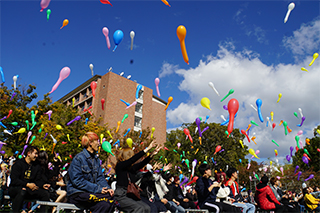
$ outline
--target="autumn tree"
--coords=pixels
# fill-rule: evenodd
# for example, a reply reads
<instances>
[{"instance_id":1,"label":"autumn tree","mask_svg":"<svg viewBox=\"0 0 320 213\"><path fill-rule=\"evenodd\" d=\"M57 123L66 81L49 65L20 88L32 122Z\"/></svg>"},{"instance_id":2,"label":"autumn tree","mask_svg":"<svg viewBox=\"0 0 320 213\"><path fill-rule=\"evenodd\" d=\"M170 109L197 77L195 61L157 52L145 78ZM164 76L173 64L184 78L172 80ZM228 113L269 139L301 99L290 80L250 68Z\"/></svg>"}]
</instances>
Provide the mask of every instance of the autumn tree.
<instances>
[{"instance_id":1,"label":"autumn tree","mask_svg":"<svg viewBox=\"0 0 320 213\"><path fill-rule=\"evenodd\" d=\"M243 149L238 140L243 140L244 136L240 134L239 129L234 129L230 137L225 134L227 127L214 123L206 123L202 122L199 128L203 131L205 127L210 127L202 133L201 143L199 137L199 133L195 131L197 127L196 122L192 123L187 123L182 125L181 129L177 129L167 134L167 140L165 144L166 150L162 150L155 158L165 163L172 163L176 168L180 167L182 172L187 176L190 176L192 166L192 162L195 158L198 162L198 165L205 161L210 164L217 170L222 169L222 171L226 171L227 165L235 167L238 165L245 165L249 162L245 157L248 153L248 148L245 144ZM184 129L188 129L193 140L193 144L183 131ZM215 153L216 148L219 144L221 147L221 152ZM199 175L197 168L195 174ZM189 169L187 164L189 160Z\"/></svg>"}]
</instances>

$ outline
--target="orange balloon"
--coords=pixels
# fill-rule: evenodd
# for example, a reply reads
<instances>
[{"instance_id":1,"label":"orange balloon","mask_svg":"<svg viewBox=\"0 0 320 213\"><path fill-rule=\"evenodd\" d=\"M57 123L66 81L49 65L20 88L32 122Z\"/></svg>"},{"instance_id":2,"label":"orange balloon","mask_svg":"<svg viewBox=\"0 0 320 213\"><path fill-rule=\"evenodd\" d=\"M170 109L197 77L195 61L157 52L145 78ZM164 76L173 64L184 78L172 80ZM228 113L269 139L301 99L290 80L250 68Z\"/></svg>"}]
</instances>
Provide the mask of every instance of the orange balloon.
<instances>
[{"instance_id":1,"label":"orange balloon","mask_svg":"<svg viewBox=\"0 0 320 213\"><path fill-rule=\"evenodd\" d=\"M118 120L117 125L118 125L116 130L116 134L117 133L121 124L120 120L119 122Z\"/></svg>"},{"instance_id":2,"label":"orange balloon","mask_svg":"<svg viewBox=\"0 0 320 213\"><path fill-rule=\"evenodd\" d=\"M59 29L61 29L67 25L68 25L69 21L70 20L66 19L63 21L63 24L61 28Z\"/></svg>"},{"instance_id":3,"label":"orange balloon","mask_svg":"<svg viewBox=\"0 0 320 213\"><path fill-rule=\"evenodd\" d=\"M185 45L186 29L183 25L179 25L181 26L178 26L176 33L177 33L178 38L180 42L180 45L184 61L189 65L189 60L186 49Z\"/></svg>"},{"instance_id":4,"label":"orange balloon","mask_svg":"<svg viewBox=\"0 0 320 213\"><path fill-rule=\"evenodd\" d=\"M173 98L171 95L168 99L167 106L166 104L165 110L166 110L171 102L172 102Z\"/></svg>"}]
</instances>

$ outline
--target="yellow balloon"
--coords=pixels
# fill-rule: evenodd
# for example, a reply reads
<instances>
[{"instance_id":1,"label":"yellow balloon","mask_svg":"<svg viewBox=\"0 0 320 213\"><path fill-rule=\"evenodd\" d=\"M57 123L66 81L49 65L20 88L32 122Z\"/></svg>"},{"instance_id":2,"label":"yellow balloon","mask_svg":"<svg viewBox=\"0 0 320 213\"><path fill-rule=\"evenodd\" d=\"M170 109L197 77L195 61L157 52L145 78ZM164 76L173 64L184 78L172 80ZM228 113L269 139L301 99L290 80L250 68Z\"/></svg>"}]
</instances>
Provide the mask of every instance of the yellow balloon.
<instances>
[{"instance_id":1,"label":"yellow balloon","mask_svg":"<svg viewBox=\"0 0 320 213\"><path fill-rule=\"evenodd\" d=\"M249 153L258 159L260 159L255 153L255 151L251 148L250 150L249 148Z\"/></svg>"},{"instance_id":2,"label":"yellow balloon","mask_svg":"<svg viewBox=\"0 0 320 213\"><path fill-rule=\"evenodd\" d=\"M320 135L320 130L318 129L316 130L319 135Z\"/></svg>"},{"instance_id":3,"label":"yellow balloon","mask_svg":"<svg viewBox=\"0 0 320 213\"><path fill-rule=\"evenodd\" d=\"M272 161L270 161L270 166L272 166Z\"/></svg>"},{"instance_id":4,"label":"yellow balloon","mask_svg":"<svg viewBox=\"0 0 320 213\"><path fill-rule=\"evenodd\" d=\"M241 144L242 148L244 148L243 141L241 140L239 140L240 144Z\"/></svg>"},{"instance_id":5,"label":"yellow balloon","mask_svg":"<svg viewBox=\"0 0 320 213\"><path fill-rule=\"evenodd\" d=\"M61 125L56 125L56 129L58 130L62 130L63 129Z\"/></svg>"},{"instance_id":6,"label":"yellow balloon","mask_svg":"<svg viewBox=\"0 0 320 213\"><path fill-rule=\"evenodd\" d=\"M15 133L20 133L20 134L25 132L26 130L26 128L21 128L18 130L19 131Z\"/></svg>"},{"instance_id":7,"label":"yellow balloon","mask_svg":"<svg viewBox=\"0 0 320 213\"><path fill-rule=\"evenodd\" d=\"M278 152L276 148L275 150L274 150L277 155L278 155Z\"/></svg>"},{"instance_id":8,"label":"yellow balloon","mask_svg":"<svg viewBox=\"0 0 320 213\"><path fill-rule=\"evenodd\" d=\"M37 115L38 111L39 110L35 110L35 115Z\"/></svg>"},{"instance_id":9,"label":"yellow balloon","mask_svg":"<svg viewBox=\"0 0 320 213\"><path fill-rule=\"evenodd\" d=\"M318 53L314 53L313 56L313 60L310 62L309 66L311 66L318 57L320 55Z\"/></svg>"},{"instance_id":10,"label":"yellow balloon","mask_svg":"<svg viewBox=\"0 0 320 213\"><path fill-rule=\"evenodd\" d=\"M181 26L178 26L176 33L177 33L178 38L180 42L180 45L184 61L189 65L189 60L186 49L185 45L186 29L183 25L179 25Z\"/></svg>"},{"instance_id":11,"label":"yellow balloon","mask_svg":"<svg viewBox=\"0 0 320 213\"><path fill-rule=\"evenodd\" d=\"M153 134L155 130L154 126L153 128L152 126L151 133L151 140L153 138Z\"/></svg>"},{"instance_id":12,"label":"yellow balloon","mask_svg":"<svg viewBox=\"0 0 320 213\"><path fill-rule=\"evenodd\" d=\"M107 129L107 133L111 138L112 140L113 138L110 131L108 130Z\"/></svg>"},{"instance_id":13,"label":"yellow balloon","mask_svg":"<svg viewBox=\"0 0 320 213\"><path fill-rule=\"evenodd\" d=\"M68 25L69 21L70 20L66 19L63 21L63 24L61 28L59 29L61 29L67 25Z\"/></svg>"},{"instance_id":14,"label":"yellow balloon","mask_svg":"<svg viewBox=\"0 0 320 213\"><path fill-rule=\"evenodd\" d=\"M200 103L201 103L202 106L209 109L210 110L211 110L210 107L210 101L207 97L203 97L205 98L202 98Z\"/></svg>"},{"instance_id":15,"label":"yellow balloon","mask_svg":"<svg viewBox=\"0 0 320 213\"><path fill-rule=\"evenodd\" d=\"M132 148L132 146L133 142L131 138L127 138L127 140L126 141L129 147Z\"/></svg>"}]
</instances>

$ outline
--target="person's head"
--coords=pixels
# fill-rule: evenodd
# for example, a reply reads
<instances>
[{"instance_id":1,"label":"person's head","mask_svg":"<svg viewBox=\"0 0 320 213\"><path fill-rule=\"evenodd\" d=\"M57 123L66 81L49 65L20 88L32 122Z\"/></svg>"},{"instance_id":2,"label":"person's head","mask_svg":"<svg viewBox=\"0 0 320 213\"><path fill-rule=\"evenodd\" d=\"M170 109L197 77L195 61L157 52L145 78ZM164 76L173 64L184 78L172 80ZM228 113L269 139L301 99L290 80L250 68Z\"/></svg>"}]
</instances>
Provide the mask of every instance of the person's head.
<instances>
[{"instance_id":1,"label":"person's head","mask_svg":"<svg viewBox=\"0 0 320 213\"><path fill-rule=\"evenodd\" d=\"M164 174L163 177L166 181L167 182L173 182L172 179L172 174L168 172Z\"/></svg>"},{"instance_id":2,"label":"person's head","mask_svg":"<svg viewBox=\"0 0 320 213\"><path fill-rule=\"evenodd\" d=\"M121 149L118 154L117 156L117 160L120 161L124 161L130 159L134 154L133 150L131 148L127 147L122 149Z\"/></svg>"},{"instance_id":3,"label":"person's head","mask_svg":"<svg viewBox=\"0 0 320 213\"><path fill-rule=\"evenodd\" d=\"M303 191L303 195L311 193L309 191L309 188L303 188L302 193Z\"/></svg>"},{"instance_id":4,"label":"person's head","mask_svg":"<svg viewBox=\"0 0 320 213\"><path fill-rule=\"evenodd\" d=\"M180 180L179 176L174 176L174 184L178 185L179 183L180 185Z\"/></svg>"},{"instance_id":5,"label":"person's head","mask_svg":"<svg viewBox=\"0 0 320 213\"><path fill-rule=\"evenodd\" d=\"M28 146L25 150L25 154L27 158L31 161L35 161L37 159L39 151L37 147L33 146Z\"/></svg>"},{"instance_id":6,"label":"person's head","mask_svg":"<svg viewBox=\"0 0 320 213\"><path fill-rule=\"evenodd\" d=\"M233 167L229 168L226 173L226 175L229 177L227 178L232 178L237 179L238 178L238 174L236 169Z\"/></svg>"},{"instance_id":7,"label":"person's head","mask_svg":"<svg viewBox=\"0 0 320 213\"><path fill-rule=\"evenodd\" d=\"M218 172L216 172L215 175L215 180L220 183L221 181L224 185L226 182L226 174L224 172L220 171Z\"/></svg>"},{"instance_id":8,"label":"person's head","mask_svg":"<svg viewBox=\"0 0 320 213\"><path fill-rule=\"evenodd\" d=\"M8 165L4 163L2 163L1 166L1 171L6 171L8 167Z\"/></svg>"},{"instance_id":9,"label":"person's head","mask_svg":"<svg viewBox=\"0 0 320 213\"><path fill-rule=\"evenodd\" d=\"M315 192L320 191L319 187L315 186L314 189Z\"/></svg>"},{"instance_id":10,"label":"person's head","mask_svg":"<svg viewBox=\"0 0 320 213\"><path fill-rule=\"evenodd\" d=\"M81 143L82 147L86 149L91 152L94 151L98 151L99 145L98 139L99 139L98 135L96 133L92 132L87 132L82 138Z\"/></svg>"},{"instance_id":11,"label":"person's head","mask_svg":"<svg viewBox=\"0 0 320 213\"><path fill-rule=\"evenodd\" d=\"M209 177L211 176L211 169L210 165L202 163L199 167L198 169L201 175L203 176L205 175Z\"/></svg>"},{"instance_id":12,"label":"person's head","mask_svg":"<svg viewBox=\"0 0 320 213\"><path fill-rule=\"evenodd\" d=\"M273 176L270 180L271 185L276 185L276 183L278 180L274 177Z\"/></svg>"},{"instance_id":13,"label":"person's head","mask_svg":"<svg viewBox=\"0 0 320 213\"><path fill-rule=\"evenodd\" d=\"M267 184L269 180L267 176L265 175L261 178L261 182L264 184Z\"/></svg>"},{"instance_id":14,"label":"person's head","mask_svg":"<svg viewBox=\"0 0 320 213\"><path fill-rule=\"evenodd\" d=\"M308 189L311 193L312 192L314 191L312 187L308 187Z\"/></svg>"},{"instance_id":15,"label":"person's head","mask_svg":"<svg viewBox=\"0 0 320 213\"><path fill-rule=\"evenodd\" d=\"M38 160L41 166L47 166L48 164L48 155L46 151L43 150L39 152L38 156Z\"/></svg>"}]
</instances>

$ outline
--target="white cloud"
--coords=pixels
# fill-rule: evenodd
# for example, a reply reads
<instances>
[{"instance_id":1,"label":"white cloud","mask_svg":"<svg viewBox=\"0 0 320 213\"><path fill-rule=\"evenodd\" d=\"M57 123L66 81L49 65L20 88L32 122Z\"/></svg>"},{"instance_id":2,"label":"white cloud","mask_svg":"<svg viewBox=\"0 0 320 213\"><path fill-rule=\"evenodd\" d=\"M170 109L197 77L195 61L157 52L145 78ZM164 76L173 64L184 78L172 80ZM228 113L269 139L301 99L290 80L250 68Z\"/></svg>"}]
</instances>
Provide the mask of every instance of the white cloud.
<instances>
[{"instance_id":1,"label":"white cloud","mask_svg":"<svg viewBox=\"0 0 320 213\"><path fill-rule=\"evenodd\" d=\"M297 30L293 32L293 36L283 38L283 43L286 48L292 51L293 54L300 55L309 55L314 53L314 52L319 50L320 42L320 21L319 16L318 18L311 22L307 24L302 24L300 28L300 29Z\"/></svg>"},{"instance_id":2,"label":"white cloud","mask_svg":"<svg viewBox=\"0 0 320 213\"><path fill-rule=\"evenodd\" d=\"M197 67L188 69L175 69L175 73L183 77L179 85L179 89L188 93L190 97L187 103L181 103L177 108L167 111L167 120L174 126L194 121L196 117L210 115L208 122L213 122L218 123L222 122L220 115L228 116L228 112L222 108L226 105L231 98L236 98L240 103L239 114L235 121L235 128L246 129L252 119L259 124L259 127L254 126L251 131L251 137L253 132L255 132L257 146L252 142L249 144L245 138L244 142L251 148L260 150L259 157L263 158L274 157L274 149L278 149L279 157L283 157L289 154L289 146L297 146L294 137L299 130L303 130L304 134L301 138L304 144L305 137L313 137L311 132L314 127L320 124L320 114L319 110L320 102L319 98L320 94L320 86L319 82L320 72L320 60L316 61L311 67L308 67L309 73L301 71L300 68L311 62L312 56L307 57L304 61L299 64L288 64L266 65L259 59L259 55L249 50L245 50L241 52L235 52L231 42L226 45L220 45L220 48L216 56L209 55L205 61L201 60ZM260 122L256 111L251 108L250 104L254 104L259 97L262 101L262 114L264 118L264 123ZM266 128L266 117L270 116L270 111L274 111L274 121L277 125L273 132L270 126ZM298 108L302 108L306 120L301 128L295 126L301 122L301 118L296 118L292 112L298 112ZM211 101L211 111L201 106L199 101L204 97L208 97ZM280 120L286 120L288 125L293 131L285 137L284 133L284 127L279 125ZM219 98L216 94L208 85L211 80L221 95ZM231 96L221 103L220 100L227 94L230 89L236 90ZM279 92L283 94L279 104L277 101ZM281 146L278 147L270 141L273 139ZM166 64L167 67L176 67L178 66Z\"/></svg>"},{"instance_id":3,"label":"white cloud","mask_svg":"<svg viewBox=\"0 0 320 213\"><path fill-rule=\"evenodd\" d=\"M159 78L163 78L164 77L172 74L176 72L175 71L178 69L178 65L173 65L166 62L164 62L162 66L160 71L159 72Z\"/></svg>"}]
</instances>

